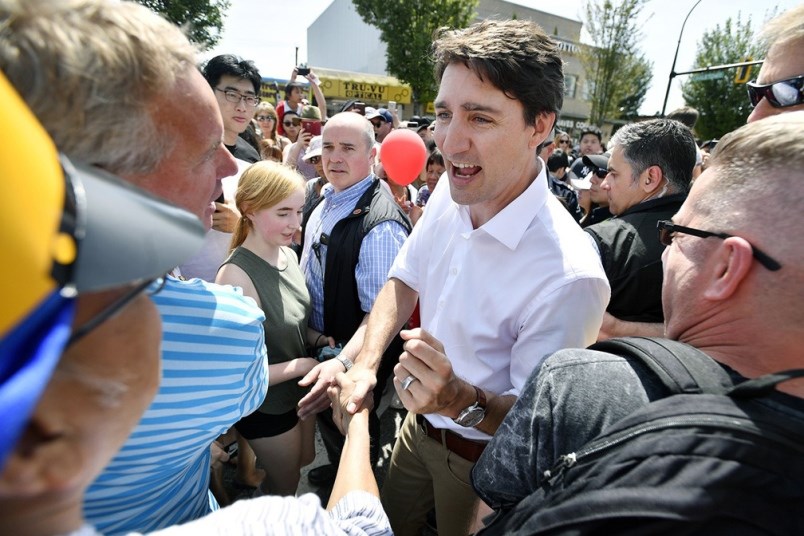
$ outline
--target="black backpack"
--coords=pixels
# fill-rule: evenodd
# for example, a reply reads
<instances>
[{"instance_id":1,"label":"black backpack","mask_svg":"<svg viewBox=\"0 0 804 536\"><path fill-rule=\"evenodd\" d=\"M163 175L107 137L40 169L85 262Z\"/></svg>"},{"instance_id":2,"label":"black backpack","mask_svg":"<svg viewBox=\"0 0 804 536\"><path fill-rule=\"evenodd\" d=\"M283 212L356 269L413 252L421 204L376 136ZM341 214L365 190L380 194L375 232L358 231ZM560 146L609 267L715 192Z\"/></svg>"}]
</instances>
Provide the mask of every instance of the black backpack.
<instances>
[{"instance_id":1,"label":"black backpack","mask_svg":"<svg viewBox=\"0 0 804 536\"><path fill-rule=\"evenodd\" d=\"M478 535L624 534L628 535L747 534L804 535L804 422L770 407L760 399L774 391L775 384L804 375L804 369L782 372L733 385L728 373L708 356L689 345L665 339L625 338L597 343L589 348L640 360L662 381L671 396L651 403L615 423L578 451L561 456L539 489L508 510L497 512Z\"/></svg>"}]
</instances>

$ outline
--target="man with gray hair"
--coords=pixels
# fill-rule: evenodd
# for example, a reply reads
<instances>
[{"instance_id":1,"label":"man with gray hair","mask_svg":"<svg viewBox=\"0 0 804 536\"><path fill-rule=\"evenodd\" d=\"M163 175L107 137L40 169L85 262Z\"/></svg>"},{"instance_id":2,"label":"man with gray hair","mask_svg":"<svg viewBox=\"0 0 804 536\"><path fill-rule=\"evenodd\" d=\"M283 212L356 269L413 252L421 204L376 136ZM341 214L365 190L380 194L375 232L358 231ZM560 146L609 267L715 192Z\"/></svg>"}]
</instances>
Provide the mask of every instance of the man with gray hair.
<instances>
[{"instance_id":1,"label":"man with gray hair","mask_svg":"<svg viewBox=\"0 0 804 536\"><path fill-rule=\"evenodd\" d=\"M99 366L125 376L125 382L93 382L91 392L75 388L77 381L61 381L49 392L40 419L18 443L15 470L0 472L0 534L97 534L142 533L199 518L216 506L208 491L210 444L222 431L260 405L268 387L262 311L236 288L167 277L164 286L151 297L161 317L162 334L154 314L142 329L129 314L96 331L101 335L73 348L94 359L93 374ZM0 0L0 68L69 156L101 166L194 212L208 229L222 178L235 172L234 159L223 145L223 122L213 91L195 67L195 51L179 29L140 4L111 0ZM349 438L327 512L314 494L299 498L265 497L237 503L181 528L172 528L169 534L276 533L329 534L357 533L390 534L369 462L368 411L339 423ZM120 368L98 363L105 353L113 366L121 345L138 346L148 343L148 368L139 367L134 354ZM81 509L85 488L129 431L130 438L88 491ZM134 430L130 428L153 394L159 381L157 395ZM140 231L148 230L147 239L162 239L151 220ZM136 402L108 406L121 391ZM93 421L99 406L105 406L102 417ZM82 524L84 516L100 530ZM46 451L47 457L33 456L34 451ZM79 330L85 332L93 325L90 321ZM371 126L364 120L371 144Z\"/></svg>"},{"instance_id":2,"label":"man with gray hair","mask_svg":"<svg viewBox=\"0 0 804 536\"><path fill-rule=\"evenodd\" d=\"M799 222L789 215L799 212L804 196L804 112L800 111L750 123L721 139L710 166L694 184L682 208L670 219L661 221L657 231L666 247L662 256L664 275L662 293L666 338L688 344L701 351L693 361L725 371L734 384L768 374L801 367L801 342L804 338L804 245L799 236ZM473 484L488 505L514 505L538 489L559 455L576 452L612 424L670 393L642 361L595 350L571 349L554 354L528 379L522 394L484 453L473 472ZM766 492L774 487L773 479L747 479L739 486L713 487L733 498L739 490L758 511L781 508L784 515L777 521L799 529L768 531L778 533L801 533L802 519L798 501L769 505ZM792 429L801 430L804 424L804 378L780 384L759 402ZM729 520L745 530L756 519L742 520ZM714 480L730 473L726 471L706 476ZM698 496L701 501L714 498L714 493ZM643 519L641 528L649 534L648 521ZM662 533L685 533L677 528ZM714 508L705 515L722 513Z\"/></svg>"},{"instance_id":3,"label":"man with gray hair","mask_svg":"<svg viewBox=\"0 0 804 536\"><path fill-rule=\"evenodd\" d=\"M680 207L686 197L696 159L696 145L690 129L675 120L655 119L622 127L611 140L611 155L608 162L608 173L601 186L609 201L609 209L615 217L584 229L594 241L611 286L611 299L606 311L619 320L642 322L662 322L661 292L662 278L661 256L664 248L653 231L657 221L670 218Z\"/></svg>"},{"instance_id":4,"label":"man with gray hair","mask_svg":"<svg viewBox=\"0 0 804 536\"><path fill-rule=\"evenodd\" d=\"M221 179L237 172L235 161L223 143L224 124L213 91L195 66L196 51L179 28L139 4L104 0L0 0L0 67L61 149L68 155L104 169L195 214L209 230L216 200L221 193ZM103 534L145 532L197 518L218 507L208 492L210 444L236 421L255 410L264 399L268 384L262 310L236 290L195 280L184 281L168 276L164 288L153 297L163 321L162 349L162 377L156 397L121 450L87 492L84 508L87 517Z\"/></svg>"}]
</instances>

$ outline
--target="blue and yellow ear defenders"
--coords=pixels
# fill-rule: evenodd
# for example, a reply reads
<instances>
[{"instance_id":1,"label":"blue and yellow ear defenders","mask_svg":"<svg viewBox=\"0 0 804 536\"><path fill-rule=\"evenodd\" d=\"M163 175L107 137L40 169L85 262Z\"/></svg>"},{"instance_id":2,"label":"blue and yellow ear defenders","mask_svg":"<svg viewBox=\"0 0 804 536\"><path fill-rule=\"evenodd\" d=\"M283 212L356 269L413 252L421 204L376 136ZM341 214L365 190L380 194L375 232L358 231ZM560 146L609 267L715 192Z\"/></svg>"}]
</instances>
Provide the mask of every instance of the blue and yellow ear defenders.
<instances>
[{"instance_id":1,"label":"blue and yellow ear defenders","mask_svg":"<svg viewBox=\"0 0 804 536\"><path fill-rule=\"evenodd\" d=\"M75 298L82 293L108 289L136 282L146 282L162 275L196 252L202 246L205 229L195 216L146 193L99 169L81 164L59 154L51 139L2 72L0 72L0 127L6 135L0 147L0 171L4 187L4 206L0 213L0 248L3 260L0 265L0 464L1 468L27 422L57 363L71 334Z\"/></svg>"}]
</instances>

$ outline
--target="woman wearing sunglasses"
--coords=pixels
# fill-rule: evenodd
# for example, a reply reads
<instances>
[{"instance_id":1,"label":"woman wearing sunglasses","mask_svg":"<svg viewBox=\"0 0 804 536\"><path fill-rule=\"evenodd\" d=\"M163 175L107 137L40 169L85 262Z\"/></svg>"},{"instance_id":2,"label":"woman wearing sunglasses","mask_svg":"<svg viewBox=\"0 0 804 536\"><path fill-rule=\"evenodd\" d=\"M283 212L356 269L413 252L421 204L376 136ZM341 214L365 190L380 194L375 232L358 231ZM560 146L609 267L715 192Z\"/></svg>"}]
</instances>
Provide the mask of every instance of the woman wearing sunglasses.
<instances>
[{"instance_id":1,"label":"woman wearing sunglasses","mask_svg":"<svg viewBox=\"0 0 804 536\"><path fill-rule=\"evenodd\" d=\"M265 101L261 101L255 110L254 117L261 130L262 138L260 143L261 151L261 155L263 159L269 159L273 152L272 147L278 148L280 155L292 142L286 137L277 133L278 122L276 110L273 105Z\"/></svg>"}]
</instances>

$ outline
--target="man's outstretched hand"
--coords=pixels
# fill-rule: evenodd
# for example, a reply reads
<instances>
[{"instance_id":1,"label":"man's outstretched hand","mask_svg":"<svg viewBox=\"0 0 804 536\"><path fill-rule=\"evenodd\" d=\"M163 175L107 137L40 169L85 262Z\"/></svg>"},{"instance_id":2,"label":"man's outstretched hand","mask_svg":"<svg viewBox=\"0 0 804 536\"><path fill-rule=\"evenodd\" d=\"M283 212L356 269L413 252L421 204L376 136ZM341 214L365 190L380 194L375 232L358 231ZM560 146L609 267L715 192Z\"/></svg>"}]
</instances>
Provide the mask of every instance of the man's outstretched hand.
<instances>
[{"instance_id":1,"label":"man's outstretched hand","mask_svg":"<svg viewBox=\"0 0 804 536\"><path fill-rule=\"evenodd\" d=\"M299 385L304 387L313 385L311 391L300 400L298 404L298 417L303 420L322 411L330 407L330 399L328 395L327 390L334 380L336 374L344 371L344 367L342 363L336 359L331 359L317 365L298 382Z\"/></svg>"}]
</instances>

